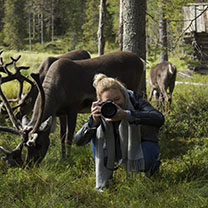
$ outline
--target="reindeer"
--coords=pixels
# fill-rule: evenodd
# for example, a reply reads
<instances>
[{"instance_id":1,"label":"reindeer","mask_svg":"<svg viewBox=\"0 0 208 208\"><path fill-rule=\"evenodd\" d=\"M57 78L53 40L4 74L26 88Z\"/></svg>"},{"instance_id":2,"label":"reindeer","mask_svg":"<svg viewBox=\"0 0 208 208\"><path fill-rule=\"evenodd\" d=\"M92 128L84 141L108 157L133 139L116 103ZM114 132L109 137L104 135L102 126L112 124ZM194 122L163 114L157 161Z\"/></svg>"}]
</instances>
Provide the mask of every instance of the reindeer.
<instances>
[{"instance_id":1,"label":"reindeer","mask_svg":"<svg viewBox=\"0 0 208 208\"><path fill-rule=\"evenodd\" d=\"M150 71L149 78L148 77L149 88L150 86L149 103L151 100L154 92L155 101L156 100L158 104L159 101L159 105L157 105L163 108L161 109L165 111L168 109L166 109L164 101L166 102L166 106L169 107L172 101L172 95L175 85L175 83L177 71L176 67L171 63L167 61L164 61L154 66ZM169 88L169 96L167 92L167 91Z\"/></svg>"},{"instance_id":2,"label":"reindeer","mask_svg":"<svg viewBox=\"0 0 208 208\"><path fill-rule=\"evenodd\" d=\"M18 94L18 99L12 101L18 102L18 105L12 107L13 111L14 110L18 109L16 116L18 119L22 119L23 115L31 113L36 99L38 94L38 89L36 85L30 80L22 75L20 72L21 69L29 69L29 67L16 67L16 62L20 59L21 55L16 59L12 58L11 56L12 61L6 64L3 63L3 59L1 56L1 60L0 71L8 74L8 76L2 78L2 84L11 80L17 79L19 81L20 85L20 89ZM61 58L66 58L72 60L76 60L87 59L91 58L89 53L87 51L83 50L74 50L67 53L57 57L49 57L42 62L38 70L41 85L49 69L51 64ZM63 140L67 132L67 125L66 114L65 116L64 114L59 116L60 124L60 136ZM27 81L31 85L26 95L22 98L21 99L22 95L23 83L25 81ZM17 73L13 74L6 68L13 63L16 70L16 72ZM11 129L0 127L0 130L9 132L17 134L17 132ZM1 49L0 54L1 55L3 51ZM63 152L62 156L63 158L65 154ZM0 110L4 113L3 109Z\"/></svg>"},{"instance_id":3,"label":"reindeer","mask_svg":"<svg viewBox=\"0 0 208 208\"><path fill-rule=\"evenodd\" d=\"M37 74L31 74L37 85L40 92L36 100L33 111L32 118L28 123L24 117L21 126L12 114L7 101L3 97L2 93L0 94L7 108L14 126L15 126L22 138L20 143L13 151L8 151L2 147L0 148L6 155L5 160L10 164L15 163L20 164L22 163L21 154L23 146L27 146L26 165L38 164L42 161L46 154L50 143L49 137L55 117L63 114L67 115L69 126L67 139L61 141L62 145L62 154L65 154L65 143L70 150L70 148L75 128L77 115L79 113L83 113L90 112L90 108L91 104L96 98L95 90L92 85L94 75L98 73L103 73L109 76L117 78L125 84L130 90L138 90L144 67L142 60L132 53L128 52L116 52L85 60L74 61L64 58L59 59L53 63L47 73L42 86Z\"/></svg>"},{"instance_id":4,"label":"reindeer","mask_svg":"<svg viewBox=\"0 0 208 208\"><path fill-rule=\"evenodd\" d=\"M42 84L49 69L52 64L53 63L59 59L64 58L66 58L72 60L78 60L87 59L91 58L90 54L87 51L83 50L74 50L67 53L57 57L49 57L42 62L38 70L40 82ZM22 118L26 113L27 115L31 113L35 103L38 94L38 90L37 86L33 84L28 90L27 94L20 100L19 105L18 105L12 108L14 109L19 108L17 113L16 116L18 119L22 119ZM61 114L60 116L59 114L60 128L60 139L63 140L67 137L68 137L68 133L67 129L71 128L67 125L67 116L63 114ZM62 151L62 158L65 158L65 151ZM68 68L65 69L68 70Z\"/></svg>"},{"instance_id":5,"label":"reindeer","mask_svg":"<svg viewBox=\"0 0 208 208\"><path fill-rule=\"evenodd\" d=\"M61 58L67 58L73 60L78 60L87 59L91 58L90 54L87 51L83 50L74 50L67 53L57 57L48 57L44 60L43 60L38 69L38 71L41 84L42 83L52 63L56 61ZM28 91L24 97L20 100L18 105L12 108L14 109L14 110L18 108L18 111L16 115L17 118L20 119L26 114L27 114L31 113L37 97L38 93L38 87L37 89L36 85L32 85L28 90ZM61 128L64 128L65 124L64 118L61 119L63 120L59 123L63 124L63 127ZM64 132L66 131L64 130L60 130Z\"/></svg>"}]
</instances>

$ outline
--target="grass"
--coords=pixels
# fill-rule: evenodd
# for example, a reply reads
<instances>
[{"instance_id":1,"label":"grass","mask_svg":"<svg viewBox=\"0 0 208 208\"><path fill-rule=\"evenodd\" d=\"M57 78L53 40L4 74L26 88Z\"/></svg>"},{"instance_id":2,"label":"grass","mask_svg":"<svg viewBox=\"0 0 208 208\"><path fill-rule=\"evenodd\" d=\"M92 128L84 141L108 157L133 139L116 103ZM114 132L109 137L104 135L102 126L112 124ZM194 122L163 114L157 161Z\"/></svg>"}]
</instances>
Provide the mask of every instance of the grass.
<instances>
[{"instance_id":1,"label":"grass","mask_svg":"<svg viewBox=\"0 0 208 208\"><path fill-rule=\"evenodd\" d=\"M72 146L70 159L60 160L60 144L58 127L55 133L50 135L51 141L50 147L45 158L41 163L39 168L26 169L14 168L8 168L4 162L0 160L0 207L5 208L9 207L14 208L35 208L63 208L67 207L78 208L139 208L203 208L208 207L208 131L207 121L208 97L207 87L181 84L176 86L173 95L172 111L166 117L166 121L160 132L160 140L161 150L160 159L162 163L159 173L150 178L146 177L143 173L139 173L136 177L132 175L126 180L124 168L120 168L114 173L114 177L109 188L103 193L94 192L95 178L94 163L90 148L90 144L82 147ZM10 149L14 148L19 142L20 138L3 132L1 134L0 145ZM46 55L37 54L35 59L31 58L28 53L28 58L25 58L25 54L21 52L23 55L21 64L28 65L32 63L37 66ZM192 78L187 79L178 76L176 80L196 82L208 83L208 76L194 74ZM79 114L76 131L82 126L88 115L86 114ZM13 93L14 85L9 86L4 89L11 98L15 94L15 89ZM0 114L0 121L1 125L11 125L8 119ZM181 66L180 61L176 65ZM30 67L35 70L37 67ZM0 156L4 156L1 152Z\"/></svg>"}]
</instances>

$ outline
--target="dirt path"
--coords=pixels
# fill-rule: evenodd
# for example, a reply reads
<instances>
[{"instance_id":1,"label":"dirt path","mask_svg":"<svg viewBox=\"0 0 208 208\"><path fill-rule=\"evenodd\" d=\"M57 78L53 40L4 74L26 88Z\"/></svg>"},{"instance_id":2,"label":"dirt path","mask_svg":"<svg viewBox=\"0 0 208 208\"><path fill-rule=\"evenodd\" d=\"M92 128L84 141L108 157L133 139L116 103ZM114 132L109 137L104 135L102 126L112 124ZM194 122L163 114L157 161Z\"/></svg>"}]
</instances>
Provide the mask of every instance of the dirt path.
<instances>
[{"instance_id":1,"label":"dirt path","mask_svg":"<svg viewBox=\"0 0 208 208\"><path fill-rule=\"evenodd\" d=\"M200 86L208 86L208 84L198 83L193 82L189 82L185 81L187 82L181 81L176 81L175 83L176 85L181 84L191 85Z\"/></svg>"}]
</instances>

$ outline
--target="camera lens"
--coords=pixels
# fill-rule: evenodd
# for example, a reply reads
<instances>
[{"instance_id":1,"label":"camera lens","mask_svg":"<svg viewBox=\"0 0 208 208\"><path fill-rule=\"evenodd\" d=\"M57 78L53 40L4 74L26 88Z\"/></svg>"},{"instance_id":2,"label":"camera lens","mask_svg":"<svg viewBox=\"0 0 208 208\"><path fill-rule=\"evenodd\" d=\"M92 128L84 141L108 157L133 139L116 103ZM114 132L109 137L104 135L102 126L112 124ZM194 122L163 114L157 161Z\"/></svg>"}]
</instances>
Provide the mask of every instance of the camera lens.
<instances>
[{"instance_id":1,"label":"camera lens","mask_svg":"<svg viewBox=\"0 0 208 208\"><path fill-rule=\"evenodd\" d=\"M117 112L117 107L111 102L113 101L107 100L109 101L104 101L106 102L102 103L101 108L101 112L104 117L108 118L112 118Z\"/></svg>"}]
</instances>

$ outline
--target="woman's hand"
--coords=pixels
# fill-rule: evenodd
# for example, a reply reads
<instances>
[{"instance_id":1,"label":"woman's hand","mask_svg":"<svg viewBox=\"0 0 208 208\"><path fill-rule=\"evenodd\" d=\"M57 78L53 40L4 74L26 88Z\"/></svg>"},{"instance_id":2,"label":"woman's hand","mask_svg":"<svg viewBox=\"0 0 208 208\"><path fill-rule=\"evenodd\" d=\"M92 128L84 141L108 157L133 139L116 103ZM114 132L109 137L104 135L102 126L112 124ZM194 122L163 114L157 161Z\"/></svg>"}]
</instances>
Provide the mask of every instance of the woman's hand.
<instances>
[{"instance_id":1,"label":"woman's hand","mask_svg":"<svg viewBox=\"0 0 208 208\"><path fill-rule=\"evenodd\" d=\"M105 120L108 122L116 121L125 120L127 118L128 112L128 111L123 109L118 105L115 103L112 104L116 105L117 109L117 111L116 115L111 118L106 118Z\"/></svg>"},{"instance_id":2,"label":"woman's hand","mask_svg":"<svg viewBox=\"0 0 208 208\"><path fill-rule=\"evenodd\" d=\"M93 102L91 106L91 113L94 123L92 124L97 125L100 123L101 109L100 103L102 102L98 101L100 100Z\"/></svg>"}]
</instances>

